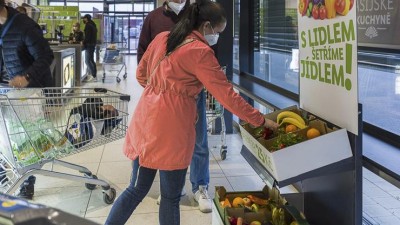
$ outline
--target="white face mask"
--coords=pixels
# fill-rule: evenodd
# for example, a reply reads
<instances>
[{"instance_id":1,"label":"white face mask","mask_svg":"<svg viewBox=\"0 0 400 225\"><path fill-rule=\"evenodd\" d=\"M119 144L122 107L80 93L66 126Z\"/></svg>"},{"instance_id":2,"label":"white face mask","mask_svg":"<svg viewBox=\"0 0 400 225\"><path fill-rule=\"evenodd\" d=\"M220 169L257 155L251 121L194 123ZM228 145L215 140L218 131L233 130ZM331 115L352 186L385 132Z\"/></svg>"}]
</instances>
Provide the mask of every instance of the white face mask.
<instances>
[{"instance_id":1,"label":"white face mask","mask_svg":"<svg viewBox=\"0 0 400 225\"><path fill-rule=\"evenodd\" d=\"M182 3L168 2L168 5L175 14L178 15L183 8L184 8L185 4L185 2Z\"/></svg>"},{"instance_id":2,"label":"white face mask","mask_svg":"<svg viewBox=\"0 0 400 225\"><path fill-rule=\"evenodd\" d=\"M212 25L211 28L213 32L213 34L209 34L205 35L204 33L204 37L210 46L212 46L216 44L217 44L219 38L219 34L214 32L213 27L212 29Z\"/></svg>"}]
</instances>

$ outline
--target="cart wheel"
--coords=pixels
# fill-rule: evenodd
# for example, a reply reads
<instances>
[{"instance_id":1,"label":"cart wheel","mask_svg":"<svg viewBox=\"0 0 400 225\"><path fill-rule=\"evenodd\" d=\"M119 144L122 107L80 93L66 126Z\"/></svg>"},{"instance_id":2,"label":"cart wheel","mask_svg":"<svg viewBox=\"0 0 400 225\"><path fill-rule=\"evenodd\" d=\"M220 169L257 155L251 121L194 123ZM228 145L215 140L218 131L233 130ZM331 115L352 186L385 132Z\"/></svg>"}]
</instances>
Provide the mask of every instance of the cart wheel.
<instances>
[{"instance_id":1,"label":"cart wheel","mask_svg":"<svg viewBox=\"0 0 400 225\"><path fill-rule=\"evenodd\" d=\"M127 74L126 72L123 76L124 80L125 79L127 78Z\"/></svg>"},{"instance_id":2,"label":"cart wheel","mask_svg":"<svg viewBox=\"0 0 400 225\"><path fill-rule=\"evenodd\" d=\"M227 146L222 146L220 152L221 160L225 160L226 159L227 151Z\"/></svg>"},{"instance_id":3,"label":"cart wheel","mask_svg":"<svg viewBox=\"0 0 400 225\"><path fill-rule=\"evenodd\" d=\"M85 183L85 187L89 190L94 190L95 189L97 185L88 183ZM98 179L99 178L95 175L91 175L93 176L89 176L94 179Z\"/></svg>"},{"instance_id":4,"label":"cart wheel","mask_svg":"<svg viewBox=\"0 0 400 225\"><path fill-rule=\"evenodd\" d=\"M121 81L121 80L118 76L116 79L117 83L120 83Z\"/></svg>"},{"instance_id":5,"label":"cart wheel","mask_svg":"<svg viewBox=\"0 0 400 225\"><path fill-rule=\"evenodd\" d=\"M111 192L111 193L110 197L105 191L103 194L103 199L106 204L112 204L114 201L116 197L116 190L114 188L110 188Z\"/></svg>"}]
</instances>

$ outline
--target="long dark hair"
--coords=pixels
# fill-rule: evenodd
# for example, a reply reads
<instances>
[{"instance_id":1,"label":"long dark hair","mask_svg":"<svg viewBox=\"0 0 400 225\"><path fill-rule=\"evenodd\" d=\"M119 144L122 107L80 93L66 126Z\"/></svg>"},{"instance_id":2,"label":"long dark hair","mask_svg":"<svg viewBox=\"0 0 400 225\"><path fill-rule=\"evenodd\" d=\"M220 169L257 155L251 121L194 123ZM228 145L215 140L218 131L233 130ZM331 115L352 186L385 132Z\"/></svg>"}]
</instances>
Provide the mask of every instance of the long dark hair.
<instances>
[{"instance_id":1,"label":"long dark hair","mask_svg":"<svg viewBox=\"0 0 400 225\"><path fill-rule=\"evenodd\" d=\"M226 22L226 15L225 11L220 4L209 0L196 0L196 2L191 4L188 9L186 9L183 16L179 21L173 28L168 37L166 53L172 52L178 45L182 43L187 36L194 30L199 28L203 22L209 21L213 27L218 24Z\"/></svg>"}]
</instances>

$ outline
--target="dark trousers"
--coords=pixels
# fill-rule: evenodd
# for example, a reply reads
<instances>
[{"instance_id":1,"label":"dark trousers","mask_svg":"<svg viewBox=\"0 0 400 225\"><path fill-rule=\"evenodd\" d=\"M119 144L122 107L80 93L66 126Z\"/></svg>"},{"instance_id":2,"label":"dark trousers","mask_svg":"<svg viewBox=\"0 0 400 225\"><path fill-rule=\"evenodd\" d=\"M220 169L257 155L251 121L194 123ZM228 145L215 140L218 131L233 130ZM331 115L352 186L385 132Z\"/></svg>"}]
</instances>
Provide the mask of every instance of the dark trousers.
<instances>
[{"instance_id":1,"label":"dark trousers","mask_svg":"<svg viewBox=\"0 0 400 225\"><path fill-rule=\"evenodd\" d=\"M137 177L137 179L131 179L137 181L136 184L132 181L126 190L122 192L114 204L105 223L107 225L121 225L125 224L136 208L148 193L153 183L157 170L143 167L139 167ZM180 213L179 204L181 196L181 192L184 186L187 169L167 171L163 170L159 170L160 176L160 182L161 200L159 208L159 225L180 225Z\"/></svg>"},{"instance_id":2,"label":"dark trousers","mask_svg":"<svg viewBox=\"0 0 400 225\"><path fill-rule=\"evenodd\" d=\"M94 56L95 46L86 46L85 50L85 62L88 67L89 70L93 77L96 77L97 73L96 62L95 64Z\"/></svg>"}]
</instances>

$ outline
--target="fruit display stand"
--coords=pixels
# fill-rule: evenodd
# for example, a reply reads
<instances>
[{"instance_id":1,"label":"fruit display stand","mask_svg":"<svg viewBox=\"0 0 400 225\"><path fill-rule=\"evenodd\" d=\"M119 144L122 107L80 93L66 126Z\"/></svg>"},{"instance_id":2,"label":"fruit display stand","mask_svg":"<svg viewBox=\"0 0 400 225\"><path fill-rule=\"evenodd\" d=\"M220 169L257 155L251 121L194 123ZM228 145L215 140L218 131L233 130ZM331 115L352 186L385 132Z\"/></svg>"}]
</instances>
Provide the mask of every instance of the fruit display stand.
<instances>
[{"instance_id":1,"label":"fruit display stand","mask_svg":"<svg viewBox=\"0 0 400 225\"><path fill-rule=\"evenodd\" d=\"M274 137L270 140L256 139L253 133L254 129L245 124L240 126L243 143L241 154L261 177L265 181L278 188L293 184L299 190L299 194L291 194L285 198L292 200L296 205L305 215L311 225L360 225L362 217L361 204L362 195L361 186L362 182L361 169L361 137L355 135L329 123L320 118L294 106L265 115L265 117L274 120L280 112L291 110L299 112L303 115L307 115L313 118L306 128L296 131L298 135L303 136L311 126L321 131L321 136L308 140L274 151L268 149L272 144ZM361 118L361 105L360 107L360 120Z\"/></svg>"},{"instance_id":2,"label":"fruit display stand","mask_svg":"<svg viewBox=\"0 0 400 225\"><path fill-rule=\"evenodd\" d=\"M296 144L276 151L271 150L278 137L267 140L263 138L256 139L253 134L254 130L249 124L244 124L240 126L240 131L244 144L247 148L269 173L273 176L275 180L281 184L290 184L298 181L301 175L314 170L352 157L352 153L346 129L337 129L335 130L327 128L326 124L320 120L313 119L308 126L303 129L293 132L294 134L307 139L306 134L309 129L313 128L318 130L322 135L316 138L302 141ZM294 106L265 115L265 118L276 121L279 114L283 112L296 111L301 111ZM303 109L301 114L305 114Z\"/></svg>"},{"instance_id":3,"label":"fruit display stand","mask_svg":"<svg viewBox=\"0 0 400 225\"><path fill-rule=\"evenodd\" d=\"M290 225L309 225L306 219L300 213L298 209L286 201L286 199L280 194L278 189L265 186L262 191L240 192L227 192L225 188L217 185L214 199L213 200L213 212L212 225L234 225L239 224L238 221L241 220L243 225Z\"/></svg>"}]
</instances>

